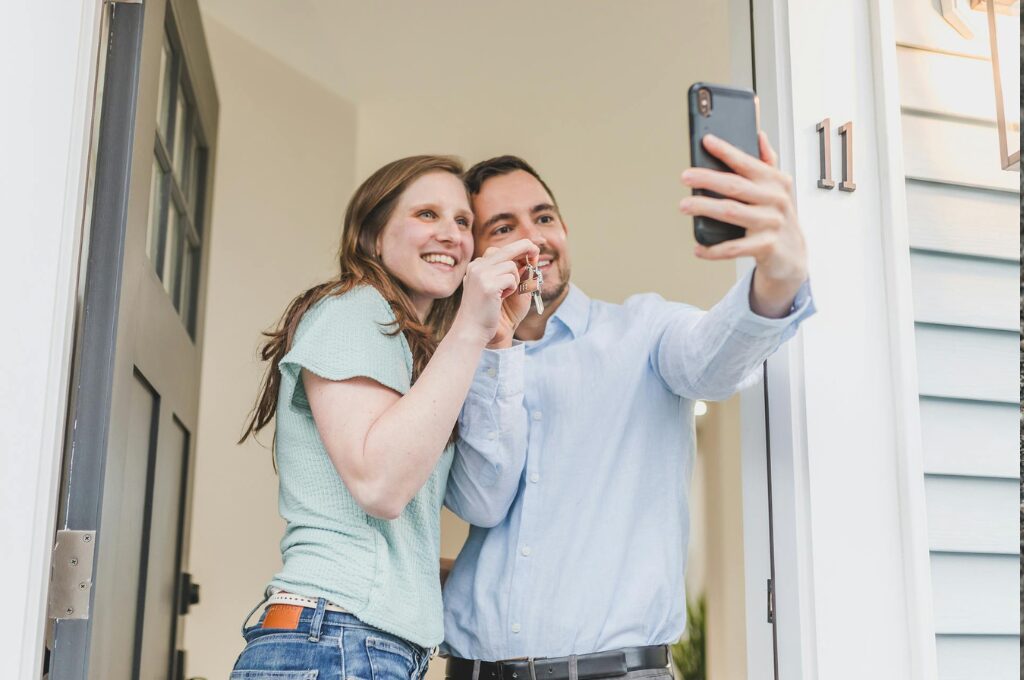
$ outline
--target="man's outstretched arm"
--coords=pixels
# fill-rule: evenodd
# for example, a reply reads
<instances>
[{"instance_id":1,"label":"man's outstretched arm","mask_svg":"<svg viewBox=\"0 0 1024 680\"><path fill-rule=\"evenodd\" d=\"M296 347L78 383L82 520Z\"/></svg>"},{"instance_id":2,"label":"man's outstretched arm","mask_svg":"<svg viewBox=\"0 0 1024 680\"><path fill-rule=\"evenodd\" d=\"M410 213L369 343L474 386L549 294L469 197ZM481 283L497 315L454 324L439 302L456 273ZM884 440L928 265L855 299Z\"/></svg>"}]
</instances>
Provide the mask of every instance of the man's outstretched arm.
<instances>
[{"instance_id":1,"label":"man's outstretched arm","mask_svg":"<svg viewBox=\"0 0 1024 680\"><path fill-rule=\"evenodd\" d=\"M808 283L806 247L793 202L791 177L777 168L777 157L764 134L759 132L760 160L709 134L703 141L706 148L735 172L731 173L693 167L682 174L684 185L715 192L724 197L691 196L679 203L682 213L700 215L745 227L745 237L710 246L696 245L695 255L704 259L729 260L748 255L755 259L756 268L707 313L676 304L660 310L651 363L670 389L684 397L722 399L735 392L766 357L794 333L800 322L815 311Z\"/></svg>"}]
</instances>

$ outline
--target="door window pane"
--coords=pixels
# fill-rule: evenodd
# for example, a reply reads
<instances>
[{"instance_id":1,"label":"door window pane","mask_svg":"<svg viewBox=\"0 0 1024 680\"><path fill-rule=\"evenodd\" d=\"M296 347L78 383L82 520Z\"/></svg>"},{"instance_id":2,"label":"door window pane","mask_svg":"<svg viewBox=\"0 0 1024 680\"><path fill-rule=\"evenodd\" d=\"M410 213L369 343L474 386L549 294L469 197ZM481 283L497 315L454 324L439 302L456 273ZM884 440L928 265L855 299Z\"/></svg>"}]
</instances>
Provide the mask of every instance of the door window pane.
<instances>
[{"instance_id":1,"label":"door window pane","mask_svg":"<svg viewBox=\"0 0 1024 680\"><path fill-rule=\"evenodd\" d=\"M158 159L154 156L152 170L150 202L148 220L146 253L159 272L159 252L161 219L166 189L166 183L162 169Z\"/></svg>"},{"instance_id":2,"label":"door window pane","mask_svg":"<svg viewBox=\"0 0 1024 680\"><path fill-rule=\"evenodd\" d=\"M182 232L182 222L180 213L175 206L170 206L168 213L168 226L164 243L164 259L161 277L165 289L174 301L178 286L177 283L180 270Z\"/></svg>"},{"instance_id":3,"label":"door window pane","mask_svg":"<svg viewBox=\"0 0 1024 680\"><path fill-rule=\"evenodd\" d=\"M194 117L192 123L189 127L187 138L187 143L188 147L186 151L184 176L183 183L183 192L190 203L195 201L195 187L198 174L199 150L197 133L194 128L196 121Z\"/></svg>"},{"instance_id":4,"label":"door window pane","mask_svg":"<svg viewBox=\"0 0 1024 680\"><path fill-rule=\"evenodd\" d=\"M158 130L162 140L167 144L170 125L172 94L171 88L173 83L172 74L173 56L168 39L165 34L160 57L160 84L158 92L158 103L157 114Z\"/></svg>"},{"instance_id":5,"label":"door window pane","mask_svg":"<svg viewBox=\"0 0 1024 680\"><path fill-rule=\"evenodd\" d=\"M177 92L175 122L175 132L173 140L173 168L176 176L182 179L185 154L188 144L188 137L190 133L189 116L189 109L184 95L183 88L179 85Z\"/></svg>"},{"instance_id":6,"label":"door window pane","mask_svg":"<svg viewBox=\"0 0 1024 680\"><path fill-rule=\"evenodd\" d=\"M198 278L199 254L199 247L187 242L185 249L186 250L182 268L180 303L179 307L181 316L190 334L193 330L193 321L192 316L195 297L195 284Z\"/></svg>"}]
</instances>

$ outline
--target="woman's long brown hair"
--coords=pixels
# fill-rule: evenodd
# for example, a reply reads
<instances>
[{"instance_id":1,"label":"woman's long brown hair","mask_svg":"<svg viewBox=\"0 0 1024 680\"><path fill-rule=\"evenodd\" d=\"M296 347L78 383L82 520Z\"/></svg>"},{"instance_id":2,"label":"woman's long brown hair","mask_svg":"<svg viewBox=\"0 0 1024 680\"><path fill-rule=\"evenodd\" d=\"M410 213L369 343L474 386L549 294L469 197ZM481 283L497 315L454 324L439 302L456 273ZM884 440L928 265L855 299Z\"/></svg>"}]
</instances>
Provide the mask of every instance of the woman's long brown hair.
<instances>
[{"instance_id":1,"label":"woman's long brown hair","mask_svg":"<svg viewBox=\"0 0 1024 680\"><path fill-rule=\"evenodd\" d=\"M404 158L385 165L370 176L355 192L346 209L339 255L339 277L309 288L290 303L275 329L262 333L267 339L258 352L262 360L269 362L261 387L259 397L249 415L245 430L238 443L259 432L275 417L281 379L279 368L281 359L291 348L296 330L304 314L318 301L329 296L342 294L359 285L371 285L391 304L396 320L390 334L405 333L413 358L413 382L421 374L436 348L437 344L452 322L461 297L461 287L449 298L435 301L425 322L420 322L404 286L384 268L376 248L378 237L391 216L401 195L410 184L423 175L434 172L447 172L461 179L463 167L455 157L423 155Z\"/></svg>"}]
</instances>

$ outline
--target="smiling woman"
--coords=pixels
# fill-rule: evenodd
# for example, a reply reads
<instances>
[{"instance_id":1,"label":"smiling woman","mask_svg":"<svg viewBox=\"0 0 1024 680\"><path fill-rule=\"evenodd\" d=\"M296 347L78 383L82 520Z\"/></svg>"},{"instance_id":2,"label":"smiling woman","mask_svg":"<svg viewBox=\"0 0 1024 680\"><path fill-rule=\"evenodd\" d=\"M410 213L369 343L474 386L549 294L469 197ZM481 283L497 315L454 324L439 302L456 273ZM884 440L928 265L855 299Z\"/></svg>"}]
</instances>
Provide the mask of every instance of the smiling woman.
<instances>
[{"instance_id":1,"label":"smiling woman","mask_svg":"<svg viewBox=\"0 0 1024 680\"><path fill-rule=\"evenodd\" d=\"M281 549L284 566L270 582L264 599L268 604L256 625L242 628L247 645L236 662L231 678L249 678L262 673L342 673L342 665L332 645L318 645L321 634L346 640L344 668L368 665L376 678L419 678L431 657L429 649L443 641L437 568L440 558L440 512L455 451L453 429L481 353L498 329L503 303L518 287L520 257L536 258L536 245L520 240L470 265L472 217L458 162L448 157L414 156L389 163L369 177L354 193L344 220L338 278L310 288L291 302L278 328L270 333L261 355L269 364L261 395L242 440L275 419L274 453L280 476L280 511L287 524ZM520 313L525 306L513 297L506 305ZM281 633L299 630L307 639ZM476 455L464 444L461 456Z\"/></svg>"}]
</instances>

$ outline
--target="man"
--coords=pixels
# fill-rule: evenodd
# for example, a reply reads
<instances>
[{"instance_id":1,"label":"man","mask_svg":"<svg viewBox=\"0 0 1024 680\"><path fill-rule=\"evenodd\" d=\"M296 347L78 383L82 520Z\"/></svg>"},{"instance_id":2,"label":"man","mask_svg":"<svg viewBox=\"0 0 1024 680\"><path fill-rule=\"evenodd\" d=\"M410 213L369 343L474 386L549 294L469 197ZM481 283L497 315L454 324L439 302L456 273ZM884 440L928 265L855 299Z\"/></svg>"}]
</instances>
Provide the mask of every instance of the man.
<instances>
[{"instance_id":1,"label":"man","mask_svg":"<svg viewBox=\"0 0 1024 680\"><path fill-rule=\"evenodd\" d=\"M707 312L650 294L633 296L620 306L590 299L570 282L571 264L567 230L552 191L526 162L509 155L476 164L466 175L475 215L476 252L526 237L539 246L544 310L500 331L484 355L460 419L460 435L473 445L460 452L452 471L445 503L473 526L447 582L444 597L448 676L454 680L584 680L594 677L667 675L666 645L678 639L684 628L684 576L688 531L688 486L694 455L692 408L696 399L724 399L736 391L814 309L808 288L806 250L791 196L792 180L776 168L776 156L762 133L759 160L710 135L703 140L706 149L734 170L735 174L692 168L682 174L686 186L714 191L725 198L690 196L679 205L683 213L717 218L747 228L746 237L709 247L697 246L696 255L709 260L753 256L757 266Z\"/></svg>"}]
</instances>

